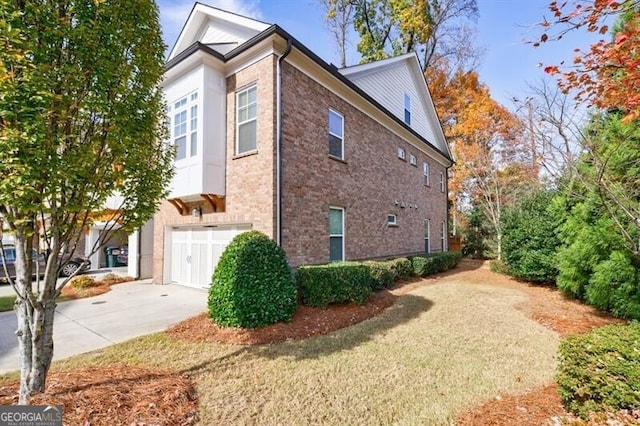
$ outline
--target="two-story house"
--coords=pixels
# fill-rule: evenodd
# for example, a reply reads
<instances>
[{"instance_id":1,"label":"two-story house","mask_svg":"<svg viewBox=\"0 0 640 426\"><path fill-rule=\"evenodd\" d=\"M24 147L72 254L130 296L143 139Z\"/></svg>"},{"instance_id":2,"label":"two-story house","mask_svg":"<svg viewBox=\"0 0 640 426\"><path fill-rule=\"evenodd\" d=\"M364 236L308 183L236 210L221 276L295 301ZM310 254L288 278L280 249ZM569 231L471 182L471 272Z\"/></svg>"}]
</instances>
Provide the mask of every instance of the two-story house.
<instances>
[{"instance_id":1,"label":"two-story house","mask_svg":"<svg viewBox=\"0 0 640 426\"><path fill-rule=\"evenodd\" d=\"M234 236L248 229L260 230L283 247L292 266L342 260L394 257L413 253L447 251L447 171L453 161L416 56L411 54L367 64L339 69L325 62L282 28L197 3L170 53L162 86L168 105L170 141L176 150L175 169L169 196L153 220L153 280L157 283L173 282L193 286L207 286L219 256Z\"/></svg>"}]
</instances>

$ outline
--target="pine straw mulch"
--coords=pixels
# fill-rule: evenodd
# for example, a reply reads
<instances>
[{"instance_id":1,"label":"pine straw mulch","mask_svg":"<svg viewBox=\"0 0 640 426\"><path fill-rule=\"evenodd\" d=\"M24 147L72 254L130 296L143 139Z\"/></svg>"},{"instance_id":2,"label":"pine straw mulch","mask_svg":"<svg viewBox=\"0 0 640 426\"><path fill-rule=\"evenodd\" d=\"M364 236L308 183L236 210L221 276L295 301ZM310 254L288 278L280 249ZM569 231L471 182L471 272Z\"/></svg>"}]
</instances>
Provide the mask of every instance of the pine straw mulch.
<instances>
[{"instance_id":1,"label":"pine straw mulch","mask_svg":"<svg viewBox=\"0 0 640 426\"><path fill-rule=\"evenodd\" d=\"M149 425L191 425L197 421L197 398L194 386L189 378L178 373L168 372L156 369L116 365L116 366L84 368L59 372L51 372L47 380L47 390L43 393L32 396L30 403L34 405L63 405L63 424L91 426L132 425L138 426ZM8 405L17 403L18 383L0 387L0 405Z\"/></svg>"},{"instance_id":2,"label":"pine straw mulch","mask_svg":"<svg viewBox=\"0 0 640 426\"><path fill-rule=\"evenodd\" d=\"M91 287L83 288L77 288L72 285L73 279L63 288L61 294L64 300L70 300L91 297L103 294L110 291L112 285L133 281L133 278L129 276L120 276L113 274L107 274L99 279L94 279L94 283ZM79 275L73 278L83 278L90 277L89 275Z\"/></svg>"},{"instance_id":3,"label":"pine straw mulch","mask_svg":"<svg viewBox=\"0 0 640 426\"><path fill-rule=\"evenodd\" d=\"M208 318L206 313L190 318L169 328L166 333L175 338L192 341L242 345L250 345L272 343L288 340L297 340L322 335L357 323L377 315L394 303L397 298L397 291L382 290L372 295L365 305L345 304L331 305L325 309L300 305L290 323L277 323L272 325L251 329L228 328L216 325Z\"/></svg>"},{"instance_id":4,"label":"pine straw mulch","mask_svg":"<svg viewBox=\"0 0 640 426\"><path fill-rule=\"evenodd\" d=\"M553 288L522 283L489 270L489 264L477 261L463 260L454 271L425 279L416 279L403 282L394 288L375 293L365 305L333 305L326 309L300 306L291 323L274 325L251 330L217 327L203 314L186 320L170 328L167 333L175 338L229 344L262 344L321 335L362 321L379 314L394 303L399 296L423 285L446 284L447 279L512 288L526 293L531 297L518 307L531 318L554 330L561 336L586 332L602 325L622 322L578 301L568 299ZM189 378L178 373L124 366L110 366L51 373L46 394L34 396L33 403L63 404L65 413L65 423L90 425L125 424L191 424L196 421L196 397L193 385ZM582 422L570 416L564 409L555 383L518 395L506 395L461 414L455 423L463 425L558 425L562 423L576 425L608 425L640 424L638 412L610 414L607 419L595 418L588 423ZM0 405L14 403L18 384L0 387Z\"/></svg>"}]
</instances>

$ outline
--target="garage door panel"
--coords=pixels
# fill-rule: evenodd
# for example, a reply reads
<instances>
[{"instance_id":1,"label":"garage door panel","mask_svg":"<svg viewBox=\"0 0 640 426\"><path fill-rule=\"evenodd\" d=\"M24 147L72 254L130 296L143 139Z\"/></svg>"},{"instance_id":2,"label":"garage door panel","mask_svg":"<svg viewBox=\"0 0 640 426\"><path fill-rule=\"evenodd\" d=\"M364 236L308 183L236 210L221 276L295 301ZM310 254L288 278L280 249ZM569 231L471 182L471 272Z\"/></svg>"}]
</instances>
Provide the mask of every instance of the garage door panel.
<instances>
[{"instance_id":1,"label":"garage door panel","mask_svg":"<svg viewBox=\"0 0 640 426\"><path fill-rule=\"evenodd\" d=\"M244 228L188 228L174 229L172 233L171 263L171 281L183 285L198 287L209 287L212 275L222 253L234 237L248 229Z\"/></svg>"}]
</instances>

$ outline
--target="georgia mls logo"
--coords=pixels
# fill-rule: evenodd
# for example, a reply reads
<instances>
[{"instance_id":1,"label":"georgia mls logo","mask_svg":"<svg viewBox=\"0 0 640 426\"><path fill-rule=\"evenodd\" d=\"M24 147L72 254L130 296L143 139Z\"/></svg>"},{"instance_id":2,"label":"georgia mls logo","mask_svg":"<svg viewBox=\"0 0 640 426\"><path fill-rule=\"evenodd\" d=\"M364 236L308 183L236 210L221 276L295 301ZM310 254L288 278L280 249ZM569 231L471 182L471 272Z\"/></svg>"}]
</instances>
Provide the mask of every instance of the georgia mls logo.
<instances>
[{"instance_id":1,"label":"georgia mls logo","mask_svg":"<svg viewBox=\"0 0 640 426\"><path fill-rule=\"evenodd\" d=\"M62 406L59 405L55 406L50 405L46 406L41 405L39 406L0 406L0 426L62 426L62 419L63 415Z\"/></svg>"}]
</instances>

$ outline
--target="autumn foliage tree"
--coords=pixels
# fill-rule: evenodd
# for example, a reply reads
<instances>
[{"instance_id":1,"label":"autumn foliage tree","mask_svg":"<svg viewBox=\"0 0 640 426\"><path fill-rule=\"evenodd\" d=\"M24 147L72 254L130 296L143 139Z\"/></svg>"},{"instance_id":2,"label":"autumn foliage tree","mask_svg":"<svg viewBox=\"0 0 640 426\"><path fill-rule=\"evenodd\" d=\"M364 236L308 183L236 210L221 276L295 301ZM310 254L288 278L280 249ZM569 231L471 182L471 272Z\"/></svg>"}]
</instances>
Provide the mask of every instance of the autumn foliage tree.
<instances>
[{"instance_id":1,"label":"autumn foliage tree","mask_svg":"<svg viewBox=\"0 0 640 426\"><path fill-rule=\"evenodd\" d=\"M598 0L590 1L579 1L559 4L555 1L551 2L549 7L554 17L552 21L546 20L540 24L546 30L535 45L560 38L568 31L581 29L606 35L610 29L606 19L613 15L622 17L613 28L614 35L609 39L603 39L593 45L587 50L576 49L572 64L548 65L544 70L551 75L561 74L561 87L566 91L575 90L578 99L587 101L594 106L604 109L615 108L626 112L625 121L640 118L640 0Z\"/></svg>"}]
</instances>

